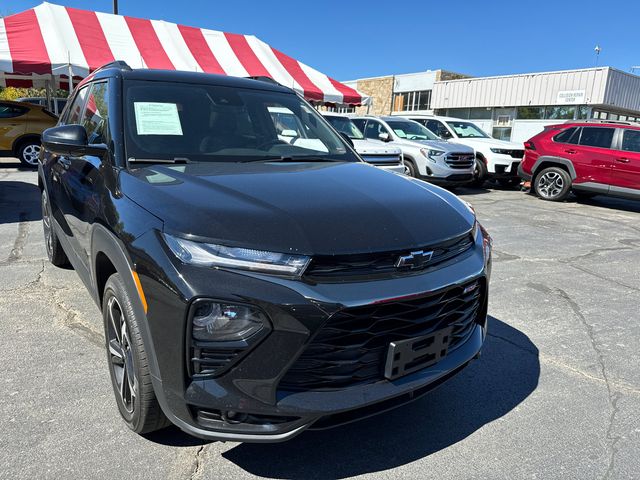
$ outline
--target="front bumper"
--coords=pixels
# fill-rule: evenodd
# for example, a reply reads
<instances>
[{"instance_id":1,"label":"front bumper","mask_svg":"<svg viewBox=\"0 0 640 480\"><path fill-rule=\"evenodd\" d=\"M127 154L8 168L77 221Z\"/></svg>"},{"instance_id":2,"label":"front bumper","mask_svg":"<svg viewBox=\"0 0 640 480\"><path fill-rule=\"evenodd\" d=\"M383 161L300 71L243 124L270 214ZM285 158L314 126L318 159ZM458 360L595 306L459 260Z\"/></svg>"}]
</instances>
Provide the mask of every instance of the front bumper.
<instances>
[{"instance_id":1,"label":"front bumper","mask_svg":"<svg viewBox=\"0 0 640 480\"><path fill-rule=\"evenodd\" d=\"M383 380L330 391L282 391L279 382L309 342L332 314L343 309L402 297L419 295L477 279L484 279L487 287L491 261L484 258L482 233L478 233L476 242L470 250L431 272L392 279L336 284L313 284L259 274L197 268L176 263L167 255L161 242L155 235L145 235L139 239L140 250L152 255L166 275L162 277L143 271L142 264L138 270L149 306L147 322L151 360L154 389L165 414L176 425L189 434L207 439L255 442L276 442L289 439L315 424L320 428L337 425L383 411L419 397L462 369L480 352L486 333L486 300L472 332L463 344L432 366L392 381ZM266 311L272 322L270 333L237 363L218 377L190 379L186 366L188 359L185 343L186 313L192 300L204 297L255 304ZM228 415L230 411L241 414L246 421L232 422Z\"/></svg>"},{"instance_id":2,"label":"front bumper","mask_svg":"<svg viewBox=\"0 0 640 480\"><path fill-rule=\"evenodd\" d=\"M516 159L510 156L502 155L499 156L505 158L495 159L488 164L493 170L489 169L488 176L495 179L513 179L518 177L518 168L522 160L523 159Z\"/></svg>"}]
</instances>

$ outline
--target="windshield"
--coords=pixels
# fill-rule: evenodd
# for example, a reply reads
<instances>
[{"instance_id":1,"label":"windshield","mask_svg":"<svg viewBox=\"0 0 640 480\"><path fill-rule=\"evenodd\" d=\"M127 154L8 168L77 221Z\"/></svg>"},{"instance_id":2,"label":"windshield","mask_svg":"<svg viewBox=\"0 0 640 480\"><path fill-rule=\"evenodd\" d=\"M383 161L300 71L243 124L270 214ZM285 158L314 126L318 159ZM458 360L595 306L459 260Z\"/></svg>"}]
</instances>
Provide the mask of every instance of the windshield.
<instances>
[{"instance_id":1,"label":"windshield","mask_svg":"<svg viewBox=\"0 0 640 480\"><path fill-rule=\"evenodd\" d=\"M289 158L325 161L359 161L345 146L344 141L327 126L315 110L295 94L200 84L131 81L126 83L125 102L125 122L127 159L140 161L239 162Z\"/></svg>"},{"instance_id":2,"label":"windshield","mask_svg":"<svg viewBox=\"0 0 640 480\"><path fill-rule=\"evenodd\" d=\"M351 139L360 140L364 139L364 135L358 128L351 119L346 117L330 116L326 116L325 118L337 131L346 135Z\"/></svg>"},{"instance_id":3,"label":"windshield","mask_svg":"<svg viewBox=\"0 0 640 480\"><path fill-rule=\"evenodd\" d=\"M392 120L386 122L398 137L409 140L439 140L439 137L425 127L418 123L413 121L406 121Z\"/></svg>"},{"instance_id":4,"label":"windshield","mask_svg":"<svg viewBox=\"0 0 640 480\"><path fill-rule=\"evenodd\" d=\"M490 138L487 134L474 124L470 122L454 121L447 121L448 125L454 130L458 137L463 138Z\"/></svg>"}]
</instances>

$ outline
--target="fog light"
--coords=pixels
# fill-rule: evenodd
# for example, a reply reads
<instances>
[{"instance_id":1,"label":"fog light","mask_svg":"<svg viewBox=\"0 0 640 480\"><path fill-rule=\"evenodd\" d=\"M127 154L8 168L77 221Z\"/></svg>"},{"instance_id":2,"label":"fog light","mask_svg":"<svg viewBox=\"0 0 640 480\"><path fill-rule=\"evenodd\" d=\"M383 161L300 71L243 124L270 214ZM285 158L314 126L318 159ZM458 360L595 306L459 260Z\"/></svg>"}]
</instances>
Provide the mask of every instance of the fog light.
<instances>
[{"instance_id":1,"label":"fog light","mask_svg":"<svg viewBox=\"0 0 640 480\"><path fill-rule=\"evenodd\" d=\"M197 340L206 341L234 341L246 339L258 332L264 327L267 318L260 310L244 305L226 304L206 301L198 303L194 311L192 322L192 337Z\"/></svg>"}]
</instances>

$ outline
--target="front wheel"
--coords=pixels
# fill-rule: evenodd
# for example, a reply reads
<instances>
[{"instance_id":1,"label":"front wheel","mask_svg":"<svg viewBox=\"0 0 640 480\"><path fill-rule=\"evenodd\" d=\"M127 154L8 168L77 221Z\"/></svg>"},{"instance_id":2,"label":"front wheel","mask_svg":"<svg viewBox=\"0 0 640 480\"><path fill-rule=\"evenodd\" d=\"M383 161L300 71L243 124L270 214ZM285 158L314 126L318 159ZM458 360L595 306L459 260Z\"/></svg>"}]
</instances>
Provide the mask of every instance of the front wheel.
<instances>
[{"instance_id":1,"label":"front wheel","mask_svg":"<svg viewBox=\"0 0 640 480\"><path fill-rule=\"evenodd\" d=\"M475 163L474 174L474 178L470 185L476 188L481 188L484 184L488 174L487 166L483 160L479 158L476 158Z\"/></svg>"},{"instance_id":2,"label":"front wheel","mask_svg":"<svg viewBox=\"0 0 640 480\"><path fill-rule=\"evenodd\" d=\"M17 154L20 161L23 165L29 168L37 168L38 162L39 157L41 149L41 145L39 140L28 140L19 147Z\"/></svg>"},{"instance_id":3,"label":"front wheel","mask_svg":"<svg viewBox=\"0 0 640 480\"><path fill-rule=\"evenodd\" d=\"M69 261L67 256L63 249L56 232L53 227L53 218L51 212L51 206L45 189L43 190L41 195L42 217L43 230L47 255L51 264L58 267L64 267L69 265Z\"/></svg>"},{"instance_id":4,"label":"front wheel","mask_svg":"<svg viewBox=\"0 0 640 480\"><path fill-rule=\"evenodd\" d=\"M404 174L411 177L417 178L417 173L416 168L412 161L410 160L406 160L405 158L404 163L404 167L405 169Z\"/></svg>"},{"instance_id":5,"label":"front wheel","mask_svg":"<svg viewBox=\"0 0 640 480\"><path fill-rule=\"evenodd\" d=\"M568 172L558 167L550 167L541 171L535 178L534 186L536 194L542 199L552 201L564 201L568 196L571 189L571 178Z\"/></svg>"},{"instance_id":6,"label":"front wheel","mask_svg":"<svg viewBox=\"0 0 640 480\"><path fill-rule=\"evenodd\" d=\"M112 384L120 414L129 428L139 434L149 433L168 426L169 422L161 410L152 385L147 355L140 331L139 320L136 316L131 300L120 275L115 273L106 282L103 299L103 316L109 368Z\"/></svg>"}]
</instances>

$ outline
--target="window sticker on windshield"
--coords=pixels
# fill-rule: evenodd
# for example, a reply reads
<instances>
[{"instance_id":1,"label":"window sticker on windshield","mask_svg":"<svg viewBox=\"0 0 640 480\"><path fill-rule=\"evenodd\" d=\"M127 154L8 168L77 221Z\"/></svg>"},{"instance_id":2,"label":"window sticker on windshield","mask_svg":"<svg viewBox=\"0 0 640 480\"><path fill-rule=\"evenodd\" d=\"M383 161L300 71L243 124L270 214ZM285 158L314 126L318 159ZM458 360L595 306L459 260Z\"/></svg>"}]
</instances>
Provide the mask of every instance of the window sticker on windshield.
<instances>
[{"instance_id":1,"label":"window sticker on windshield","mask_svg":"<svg viewBox=\"0 0 640 480\"><path fill-rule=\"evenodd\" d=\"M398 137L402 138L406 138L407 136L403 129L394 129L394 131Z\"/></svg>"},{"instance_id":2,"label":"window sticker on windshield","mask_svg":"<svg viewBox=\"0 0 640 480\"><path fill-rule=\"evenodd\" d=\"M137 135L183 135L177 104L173 103L145 102L134 102L134 106L137 130Z\"/></svg>"}]
</instances>

